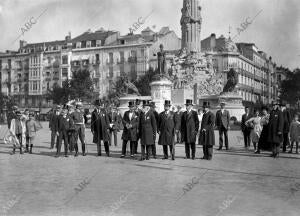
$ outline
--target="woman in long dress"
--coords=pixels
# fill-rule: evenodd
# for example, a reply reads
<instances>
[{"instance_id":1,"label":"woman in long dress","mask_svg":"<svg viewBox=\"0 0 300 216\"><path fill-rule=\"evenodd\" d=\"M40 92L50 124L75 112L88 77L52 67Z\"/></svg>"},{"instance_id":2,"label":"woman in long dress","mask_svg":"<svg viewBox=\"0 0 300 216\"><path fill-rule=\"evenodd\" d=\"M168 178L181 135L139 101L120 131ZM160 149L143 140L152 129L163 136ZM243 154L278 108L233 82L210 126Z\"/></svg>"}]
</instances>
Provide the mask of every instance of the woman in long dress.
<instances>
[{"instance_id":1,"label":"woman in long dress","mask_svg":"<svg viewBox=\"0 0 300 216\"><path fill-rule=\"evenodd\" d=\"M260 111L256 110L253 112L255 113L254 117L250 118L249 120L245 122L245 124L252 128L250 135L250 138L253 144L255 152L256 150L257 144L258 144L262 129L260 121L261 121L261 117L259 116L259 112Z\"/></svg>"},{"instance_id":2,"label":"woman in long dress","mask_svg":"<svg viewBox=\"0 0 300 216\"><path fill-rule=\"evenodd\" d=\"M263 107L262 110L262 115L261 122L262 130L258 145L257 151L255 153L259 154L260 152L260 150L270 150L271 148L271 147L267 140L268 140L268 130L269 116L270 116L268 112L268 108L267 107Z\"/></svg>"}]
</instances>

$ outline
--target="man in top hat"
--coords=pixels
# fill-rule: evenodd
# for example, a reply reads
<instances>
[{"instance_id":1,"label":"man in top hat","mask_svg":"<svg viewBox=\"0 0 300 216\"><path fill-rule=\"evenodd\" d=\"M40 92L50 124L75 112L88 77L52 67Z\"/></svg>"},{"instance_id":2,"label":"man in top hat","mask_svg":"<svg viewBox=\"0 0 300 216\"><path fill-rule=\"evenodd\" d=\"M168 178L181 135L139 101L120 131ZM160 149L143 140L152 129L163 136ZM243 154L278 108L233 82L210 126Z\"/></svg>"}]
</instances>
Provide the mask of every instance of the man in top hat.
<instances>
[{"instance_id":1,"label":"man in top hat","mask_svg":"<svg viewBox=\"0 0 300 216\"><path fill-rule=\"evenodd\" d=\"M129 110L125 112L122 120L124 127L123 133L122 136L123 143L122 146L122 153L121 158L124 158L126 154L126 150L128 141L130 142L130 156L133 157L134 157L137 144L138 137L139 123L139 117L137 113L135 111L135 106L133 101L129 101Z\"/></svg>"},{"instance_id":2,"label":"man in top hat","mask_svg":"<svg viewBox=\"0 0 300 216\"><path fill-rule=\"evenodd\" d=\"M100 113L101 101L98 99L94 102L95 108L92 113L91 118L91 131L93 135L93 144L94 142L97 146L98 144L98 134L97 129L96 125L97 126L96 122L100 115ZM99 154L99 151L98 152Z\"/></svg>"},{"instance_id":3,"label":"man in top hat","mask_svg":"<svg viewBox=\"0 0 300 216\"><path fill-rule=\"evenodd\" d=\"M156 122L158 125L159 115L157 111L156 112L156 107L155 102L151 101L150 104L150 111L153 112L153 113L155 117ZM154 159L156 159L156 145L154 142L154 145L152 147L152 154ZM156 133L155 135L155 142L156 140Z\"/></svg>"},{"instance_id":4,"label":"man in top hat","mask_svg":"<svg viewBox=\"0 0 300 216\"><path fill-rule=\"evenodd\" d=\"M175 153L174 145L175 139L175 134L179 129L179 123L177 118L176 120L175 113L171 111L170 110L171 103L169 100L165 100L164 109L164 111L159 114L158 121L158 125L157 127L159 135L159 139L158 144L163 146L163 149L164 155L163 159L168 159L168 145L170 150L172 160L176 159L175 158L174 151Z\"/></svg>"},{"instance_id":5,"label":"man in top hat","mask_svg":"<svg viewBox=\"0 0 300 216\"><path fill-rule=\"evenodd\" d=\"M74 151L75 145L75 138L76 140L75 133L75 126L76 125L72 124L68 132L68 137L69 151L72 153ZM68 117L72 118L73 112L74 114L74 106L70 104L68 106L67 104L68 113Z\"/></svg>"},{"instance_id":6,"label":"man in top hat","mask_svg":"<svg viewBox=\"0 0 300 216\"><path fill-rule=\"evenodd\" d=\"M282 111L279 108L279 104L277 101L273 101L272 104L272 110L270 114L269 120L268 133L268 143L270 143L272 147L272 152L271 157L275 157L273 158L279 157L280 142L281 143L283 139L283 131L284 123Z\"/></svg>"},{"instance_id":7,"label":"man in top hat","mask_svg":"<svg viewBox=\"0 0 300 216\"><path fill-rule=\"evenodd\" d=\"M203 145L203 155L204 153L203 159L210 160L212 159L213 149L214 144L215 146L215 137L214 130L215 118L214 114L210 111L210 103L208 102L203 102L203 109L204 111L202 119L200 132L199 141L200 144Z\"/></svg>"},{"instance_id":8,"label":"man in top hat","mask_svg":"<svg viewBox=\"0 0 300 216\"><path fill-rule=\"evenodd\" d=\"M61 106L59 105L58 105L54 108L53 112L50 117L49 123L49 127L51 131L51 144L50 149L52 149L54 148L54 144L56 141L56 148L58 144L58 118L59 120Z\"/></svg>"},{"instance_id":9,"label":"man in top hat","mask_svg":"<svg viewBox=\"0 0 300 216\"><path fill-rule=\"evenodd\" d=\"M75 107L76 107L75 111L73 112L72 116L71 116L75 126L75 155L73 156L77 157L78 155L78 136L80 140L82 148L82 155L85 156L86 156L86 151L85 153L86 148L85 137L85 129L84 116L83 109L82 111L83 106L81 103L77 103Z\"/></svg>"},{"instance_id":10,"label":"man in top hat","mask_svg":"<svg viewBox=\"0 0 300 216\"><path fill-rule=\"evenodd\" d=\"M149 160L149 155L151 148L155 143L155 140L157 129L156 121L153 112L150 111L150 101L143 101L143 111L140 115L139 132L141 134L139 134L141 141L142 155L140 160ZM145 149L146 151L146 156L145 153Z\"/></svg>"},{"instance_id":11,"label":"man in top hat","mask_svg":"<svg viewBox=\"0 0 300 216\"><path fill-rule=\"evenodd\" d=\"M196 111L192 110L193 106L193 101L187 98L186 103L186 111L183 113L181 121L181 132L183 140L185 143L185 147L186 159L190 159L190 148L192 152L192 159L194 160L195 158L196 146L195 146L197 134L199 129L199 122L198 115Z\"/></svg>"},{"instance_id":12,"label":"man in top hat","mask_svg":"<svg viewBox=\"0 0 300 216\"><path fill-rule=\"evenodd\" d=\"M99 113L97 113L96 120L94 128L94 134L97 133L97 140L93 140L96 141L97 141L97 148L98 156L100 156L102 155L101 146L101 141L103 141L106 154L109 158L110 154L109 148L110 132L110 123L109 116L105 108L105 104L101 104Z\"/></svg>"},{"instance_id":13,"label":"man in top hat","mask_svg":"<svg viewBox=\"0 0 300 216\"><path fill-rule=\"evenodd\" d=\"M225 109L225 104L226 103L222 102L220 103L221 109L217 111L216 116L216 125L219 131L219 146L218 150L221 150L223 146L223 135L224 133L225 141L225 146L227 151L229 149L228 140L228 133L230 120L230 116L229 111Z\"/></svg>"},{"instance_id":14,"label":"man in top hat","mask_svg":"<svg viewBox=\"0 0 300 216\"><path fill-rule=\"evenodd\" d=\"M283 101L282 103L281 101L280 106L283 116L283 152L287 152L286 151L287 146L290 146L289 136L289 132L290 126L292 120L291 115L289 111L289 109L288 111L286 105Z\"/></svg>"},{"instance_id":15,"label":"man in top hat","mask_svg":"<svg viewBox=\"0 0 300 216\"><path fill-rule=\"evenodd\" d=\"M68 157L68 133L70 129L71 129L73 125L73 121L71 117L68 115L68 111L67 106L64 106L62 112L62 113L58 120L58 126L57 124L59 136L58 139L57 153L56 153L55 157L59 157L60 155L61 150L62 140L64 141L64 153L65 157Z\"/></svg>"}]
</instances>

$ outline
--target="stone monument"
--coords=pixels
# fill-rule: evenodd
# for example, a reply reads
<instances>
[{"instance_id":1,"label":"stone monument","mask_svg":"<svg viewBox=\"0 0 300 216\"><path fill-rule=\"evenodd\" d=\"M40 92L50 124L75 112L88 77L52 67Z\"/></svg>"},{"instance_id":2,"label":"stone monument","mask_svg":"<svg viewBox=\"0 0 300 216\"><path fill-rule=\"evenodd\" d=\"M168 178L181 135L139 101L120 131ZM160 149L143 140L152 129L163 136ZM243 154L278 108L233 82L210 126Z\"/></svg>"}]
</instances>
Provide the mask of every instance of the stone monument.
<instances>
[{"instance_id":1,"label":"stone monument","mask_svg":"<svg viewBox=\"0 0 300 216\"><path fill-rule=\"evenodd\" d=\"M151 97L153 102L155 102L157 112L162 112L164 109L164 101L167 100L171 100L171 96L172 86L173 84L169 77L167 72L166 61L166 53L163 49L163 45L161 43L160 47L160 51L157 53L158 63L158 70L159 74L155 75L151 83L150 82L151 92Z\"/></svg>"},{"instance_id":2,"label":"stone monument","mask_svg":"<svg viewBox=\"0 0 300 216\"><path fill-rule=\"evenodd\" d=\"M180 21L182 33L181 51L174 57L172 64L172 70L171 75L173 79L172 94L172 99L173 104L183 105L186 99L193 99L197 103L202 104L203 101L210 101L213 110L217 110L221 101L227 104L226 108L229 110L230 114L240 120L242 107L242 98L235 90L234 82L237 82L238 74L234 73L232 77L228 71L228 79L224 88L222 72L217 72L214 68L211 54L207 53L205 54L201 52L201 36L200 38L202 20L201 15L201 8L199 0L183 0L182 16ZM229 37L221 51L238 52L235 44Z\"/></svg>"}]
</instances>

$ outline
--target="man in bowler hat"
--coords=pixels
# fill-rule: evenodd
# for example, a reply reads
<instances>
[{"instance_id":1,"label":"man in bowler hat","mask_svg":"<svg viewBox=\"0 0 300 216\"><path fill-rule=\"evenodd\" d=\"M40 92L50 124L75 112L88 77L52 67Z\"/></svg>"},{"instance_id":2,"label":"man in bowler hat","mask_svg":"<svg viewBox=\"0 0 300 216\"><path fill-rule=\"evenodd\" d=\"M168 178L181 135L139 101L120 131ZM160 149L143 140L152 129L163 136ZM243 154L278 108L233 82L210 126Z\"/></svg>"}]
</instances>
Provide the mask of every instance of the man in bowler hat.
<instances>
[{"instance_id":1,"label":"man in bowler hat","mask_svg":"<svg viewBox=\"0 0 300 216\"><path fill-rule=\"evenodd\" d=\"M216 116L216 125L219 131L219 146L218 150L221 150L223 146L223 135L224 133L225 141L225 146L227 151L229 149L228 140L228 133L230 120L230 116L229 111L225 109L225 104L226 103L222 102L220 103L221 109L217 111Z\"/></svg>"},{"instance_id":2,"label":"man in bowler hat","mask_svg":"<svg viewBox=\"0 0 300 216\"><path fill-rule=\"evenodd\" d=\"M186 159L190 159L190 148L192 152L192 158L194 161L195 157L196 148L195 144L197 135L199 128L199 122L198 115L196 111L192 110L193 106L193 101L188 99L187 98L185 106L186 105L187 110L183 113L181 121L181 132L183 140L185 143L185 147Z\"/></svg>"},{"instance_id":3,"label":"man in bowler hat","mask_svg":"<svg viewBox=\"0 0 300 216\"><path fill-rule=\"evenodd\" d=\"M204 112L201 124L200 134L199 138L199 142L202 146L203 144L203 155L204 153L203 159L210 160L212 159L213 149L214 144L215 146L215 137L214 130L215 118L214 114L210 111L210 106L209 102L203 102L203 108Z\"/></svg>"},{"instance_id":4,"label":"man in bowler hat","mask_svg":"<svg viewBox=\"0 0 300 216\"><path fill-rule=\"evenodd\" d=\"M163 146L163 149L164 155L163 159L168 159L168 145L170 150L172 160L176 159L175 158L174 152L175 152L174 146L175 138L175 134L179 129L179 124L178 120L177 120L174 112L170 111L171 102L169 100L165 100L164 107L164 111L159 114L158 119L158 127L159 139L158 144Z\"/></svg>"}]
</instances>

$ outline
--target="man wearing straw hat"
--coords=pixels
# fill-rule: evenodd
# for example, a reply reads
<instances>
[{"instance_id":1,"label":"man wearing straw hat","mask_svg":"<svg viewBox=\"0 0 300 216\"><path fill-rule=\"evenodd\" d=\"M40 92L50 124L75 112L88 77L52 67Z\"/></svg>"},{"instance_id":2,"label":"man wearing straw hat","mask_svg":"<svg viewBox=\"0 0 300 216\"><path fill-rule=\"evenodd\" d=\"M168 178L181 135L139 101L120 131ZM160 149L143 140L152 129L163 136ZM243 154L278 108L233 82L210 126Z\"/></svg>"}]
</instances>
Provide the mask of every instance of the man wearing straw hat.
<instances>
[{"instance_id":1,"label":"man wearing straw hat","mask_svg":"<svg viewBox=\"0 0 300 216\"><path fill-rule=\"evenodd\" d=\"M176 160L175 159L174 151L175 152L174 146L175 138L175 134L179 129L179 123L176 118L174 112L170 111L171 102L169 100L165 100L164 109L164 111L159 114L158 121L158 127L159 139L158 144L163 146L163 149L164 155L163 159L168 159L168 145L170 150L172 160Z\"/></svg>"},{"instance_id":2,"label":"man wearing straw hat","mask_svg":"<svg viewBox=\"0 0 300 216\"><path fill-rule=\"evenodd\" d=\"M199 128L199 122L198 115L196 111L192 110L193 106L193 101L187 98L186 103L186 107L187 111L184 112L182 116L181 123L181 129L183 141L185 142L185 151L186 155L185 159L190 159L190 148L192 152L192 159L194 160L195 159L196 145L195 147L196 138Z\"/></svg>"},{"instance_id":3,"label":"man wearing straw hat","mask_svg":"<svg viewBox=\"0 0 300 216\"><path fill-rule=\"evenodd\" d=\"M210 108L210 103L208 102L203 102L203 107L204 113L202 119L200 132L199 141L200 144L203 145L203 153L204 155L202 159L211 160L212 158L213 151L213 147L215 144L215 136L214 131L215 117L213 113L209 110Z\"/></svg>"}]
</instances>

